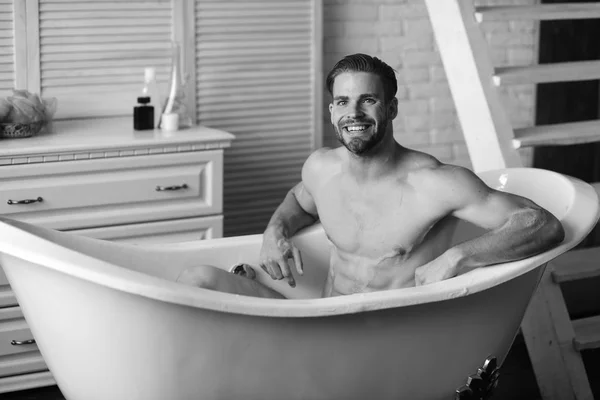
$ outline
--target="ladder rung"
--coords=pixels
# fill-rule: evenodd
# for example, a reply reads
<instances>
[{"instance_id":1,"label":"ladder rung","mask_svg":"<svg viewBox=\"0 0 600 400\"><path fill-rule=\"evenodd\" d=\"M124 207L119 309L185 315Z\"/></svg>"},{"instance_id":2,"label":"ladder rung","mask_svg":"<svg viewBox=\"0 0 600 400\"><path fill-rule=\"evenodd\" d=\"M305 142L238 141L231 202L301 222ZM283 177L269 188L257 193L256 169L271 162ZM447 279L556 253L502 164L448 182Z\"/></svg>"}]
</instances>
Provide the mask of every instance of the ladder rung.
<instances>
[{"instance_id":1,"label":"ladder rung","mask_svg":"<svg viewBox=\"0 0 600 400\"><path fill-rule=\"evenodd\" d=\"M561 4L549 4L530 6L486 6L476 7L475 19L479 22L493 20L550 20L573 19L587 19L600 18L600 3L563 3Z\"/></svg>"},{"instance_id":2,"label":"ladder rung","mask_svg":"<svg viewBox=\"0 0 600 400\"><path fill-rule=\"evenodd\" d=\"M552 275L553 282L559 283L588 278L596 277L600 276L600 247L592 247L568 251L551 262L553 266Z\"/></svg>"},{"instance_id":3,"label":"ladder rung","mask_svg":"<svg viewBox=\"0 0 600 400\"><path fill-rule=\"evenodd\" d=\"M579 62L571 62L544 64L525 66L499 67L495 70L494 82L496 85L507 84L521 84L551 82L580 81L596 79L600 78L600 61L581 61Z\"/></svg>"},{"instance_id":4,"label":"ladder rung","mask_svg":"<svg viewBox=\"0 0 600 400\"><path fill-rule=\"evenodd\" d=\"M577 351L600 348L600 315L591 317L573 320L573 327L575 332L574 345Z\"/></svg>"},{"instance_id":5,"label":"ladder rung","mask_svg":"<svg viewBox=\"0 0 600 400\"><path fill-rule=\"evenodd\" d=\"M585 121L559 124L545 125L516 129L514 131L513 147L516 149L524 147L555 145L568 145L597 142L600 141L600 120Z\"/></svg>"}]
</instances>

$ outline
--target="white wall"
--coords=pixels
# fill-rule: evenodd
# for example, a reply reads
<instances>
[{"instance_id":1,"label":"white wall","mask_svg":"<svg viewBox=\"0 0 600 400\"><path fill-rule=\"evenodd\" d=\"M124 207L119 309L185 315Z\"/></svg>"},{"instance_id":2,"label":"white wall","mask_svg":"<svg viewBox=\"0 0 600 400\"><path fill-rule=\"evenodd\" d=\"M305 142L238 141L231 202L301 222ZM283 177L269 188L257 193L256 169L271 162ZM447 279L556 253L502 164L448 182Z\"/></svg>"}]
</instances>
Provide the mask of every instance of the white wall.
<instances>
[{"instance_id":1,"label":"white wall","mask_svg":"<svg viewBox=\"0 0 600 400\"><path fill-rule=\"evenodd\" d=\"M401 144L433 154L442 161L470 167L470 162L440 57L437 50L426 8L423 0L323 0L324 10L324 52L323 67L325 76L336 62L348 54L361 52L376 56L392 66L398 73L399 88L397 95L401 111L394 124L396 138ZM495 66L525 65L537 62L537 24L533 22L485 22L483 29L490 45ZM518 85L501 91L507 110L515 128L533 125L534 118L535 90L534 85ZM324 98L324 145L338 146L330 122L327 107L331 100L327 90L323 88ZM486 5L534 4L538 0L478 0L475 4ZM530 152L524 151L525 163L529 162Z\"/></svg>"}]
</instances>

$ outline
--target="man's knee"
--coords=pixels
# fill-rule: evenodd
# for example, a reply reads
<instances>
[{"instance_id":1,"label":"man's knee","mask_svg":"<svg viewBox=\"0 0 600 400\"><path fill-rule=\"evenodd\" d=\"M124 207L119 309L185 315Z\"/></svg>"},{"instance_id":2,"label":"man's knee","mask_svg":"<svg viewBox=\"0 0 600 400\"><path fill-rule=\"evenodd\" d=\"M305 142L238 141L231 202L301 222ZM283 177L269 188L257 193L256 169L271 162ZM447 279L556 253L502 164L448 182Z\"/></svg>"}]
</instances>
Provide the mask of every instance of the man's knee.
<instances>
[{"instance_id":1,"label":"man's knee","mask_svg":"<svg viewBox=\"0 0 600 400\"><path fill-rule=\"evenodd\" d=\"M212 290L216 290L218 286L219 278L221 271L215 267L204 265L190 267L180 272L176 280L178 282L194 286Z\"/></svg>"}]
</instances>

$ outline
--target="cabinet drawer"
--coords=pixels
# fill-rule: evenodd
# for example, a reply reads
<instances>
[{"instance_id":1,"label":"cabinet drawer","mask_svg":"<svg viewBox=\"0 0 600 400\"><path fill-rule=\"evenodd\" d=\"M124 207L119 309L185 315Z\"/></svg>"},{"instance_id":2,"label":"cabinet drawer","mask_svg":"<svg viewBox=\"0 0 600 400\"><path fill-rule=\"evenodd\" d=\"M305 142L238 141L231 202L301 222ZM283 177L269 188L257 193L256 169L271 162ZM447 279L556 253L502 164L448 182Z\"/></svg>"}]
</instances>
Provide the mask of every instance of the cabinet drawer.
<instances>
[{"instance_id":1,"label":"cabinet drawer","mask_svg":"<svg viewBox=\"0 0 600 400\"><path fill-rule=\"evenodd\" d=\"M0 356L3 356L29 352L38 350L36 343L30 344L18 344L18 342L23 342L34 339L21 312L19 307L10 307L6 308L0 309Z\"/></svg>"},{"instance_id":2,"label":"cabinet drawer","mask_svg":"<svg viewBox=\"0 0 600 400\"><path fill-rule=\"evenodd\" d=\"M167 244L194 241L222 237L223 216L219 215L217 216L203 217L135 224L69 231L75 234L118 242L123 242L135 244Z\"/></svg>"},{"instance_id":3,"label":"cabinet drawer","mask_svg":"<svg viewBox=\"0 0 600 400\"><path fill-rule=\"evenodd\" d=\"M48 369L39 350L25 353L15 354L4 356L0 356L0 378L3 377L19 375L48 370ZM2 385L0 382L0 394Z\"/></svg>"},{"instance_id":4,"label":"cabinet drawer","mask_svg":"<svg viewBox=\"0 0 600 400\"><path fill-rule=\"evenodd\" d=\"M47 367L42 357L35 344L18 345L16 346L11 344L11 340L25 340L32 339L31 332L27 328L24 321L23 316L19 307L12 307L0 309L0 377L12 376L34 372L47 370Z\"/></svg>"},{"instance_id":5,"label":"cabinet drawer","mask_svg":"<svg viewBox=\"0 0 600 400\"><path fill-rule=\"evenodd\" d=\"M222 210L222 150L92 160L70 161L40 164L7 166L0 169L0 213L14 218L36 223L43 222L44 217L59 224L41 224L59 229L71 229L85 226L79 214L90 215L90 219L95 214L110 215L122 210L122 220L112 221L122 223L148 220L146 210L153 209L154 219L160 219L156 211L170 214L166 218L177 218L177 211L186 211L180 216L219 214Z\"/></svg>"},{"instance_id":6,"label":"cabinet drawer","mask_svg":"<svg viewBox=\"0 0 600 400\"><path fill-rule=\"evenodd\" d=\"M0 379L0 394L10 392L22 391L22 390L35 388L56 385L56 382L52 375L49 371L43 371L41 372L34 372L6 377ZM28 398L32 399L40 398L35 396ZM15 398L11 394L11 398Z\"/></svg>"}]
</instances>

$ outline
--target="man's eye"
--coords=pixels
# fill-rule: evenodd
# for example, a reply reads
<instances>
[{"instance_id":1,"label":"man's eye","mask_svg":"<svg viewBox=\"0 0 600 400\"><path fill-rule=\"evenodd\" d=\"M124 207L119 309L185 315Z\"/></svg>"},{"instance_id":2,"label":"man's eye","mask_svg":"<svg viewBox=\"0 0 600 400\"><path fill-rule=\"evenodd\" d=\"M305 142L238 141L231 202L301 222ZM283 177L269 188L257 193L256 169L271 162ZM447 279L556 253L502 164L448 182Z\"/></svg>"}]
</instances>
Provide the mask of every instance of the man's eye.
<instances>
[{"instance_id":1,"label":"man's eye","mask_svg":"<svg viewBox=\"0 0 600 400\"><path fill-rule=\"evenodd\" d=\"M345 101L339 101L338 100L337 105L340 106L346 105L347 102Z\"/></svg>"},{"instance_id":2,"label":"man's eye","mask_svg":"<svg viewBox=\"0 0 600 400\"><path fill-rule=\"evenodd\" d=\"M368 98L364 100L365 103L370 104L375 104L376 101L374 99Z\"/></svg>"}]
</instances>

